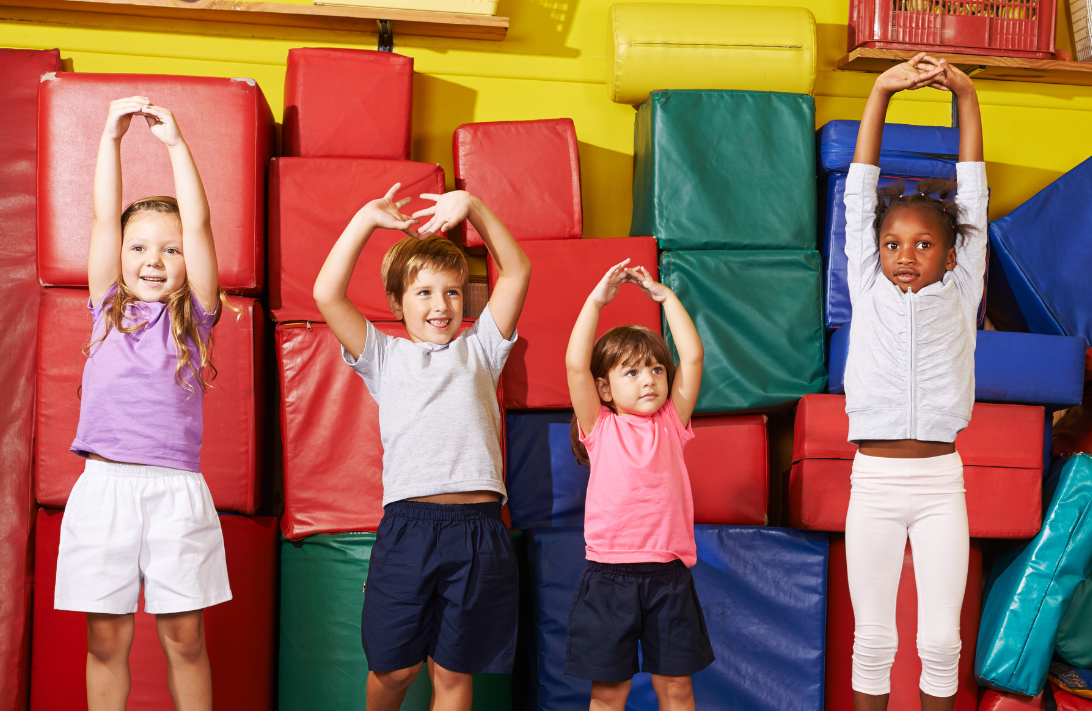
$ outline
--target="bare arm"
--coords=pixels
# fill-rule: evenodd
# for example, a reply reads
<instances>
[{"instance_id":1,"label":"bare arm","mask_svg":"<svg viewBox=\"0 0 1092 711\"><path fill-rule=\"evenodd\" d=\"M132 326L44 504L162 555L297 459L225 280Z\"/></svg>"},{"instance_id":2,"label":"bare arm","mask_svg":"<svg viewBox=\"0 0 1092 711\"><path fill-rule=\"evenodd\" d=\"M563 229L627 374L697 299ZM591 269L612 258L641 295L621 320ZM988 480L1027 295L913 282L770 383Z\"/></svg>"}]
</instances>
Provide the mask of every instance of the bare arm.
<instances>
[{"instance_id":1,"label":"bare arm","mask_svg":"<svg viewBox=\"0 0 1092 711\"><path fill-rule=\"evenodd\" d=\"M877 78L869 97L861 120L853 162L874 165L879 164L882 135L889 103L892 96L899 91L916 89L926 86L945 87L937 85L936 79L943 75L944 65L942 61L935 60L923 53L919 53L913 58L886 71Z\"/></svg>"},{"instance_id":2,"label":"bare arm","mask_svg":"<svg viewBox=\"0 0 1092 711\"><path fill-rule=\"evenodd\" d=\"M398 229L408 231L417 221L400 213L400 208L409 202L409 197L395 202L394 196L401 184L395 184L382 199L371 201L356 213L335 244L320 271L313 289L313 297L324 319L338 340L351 355L358 357L363 353L367 335L367 321L354 304L348 299L347 289L361 251L376 228Z\"/></svg>"}]
</instances>

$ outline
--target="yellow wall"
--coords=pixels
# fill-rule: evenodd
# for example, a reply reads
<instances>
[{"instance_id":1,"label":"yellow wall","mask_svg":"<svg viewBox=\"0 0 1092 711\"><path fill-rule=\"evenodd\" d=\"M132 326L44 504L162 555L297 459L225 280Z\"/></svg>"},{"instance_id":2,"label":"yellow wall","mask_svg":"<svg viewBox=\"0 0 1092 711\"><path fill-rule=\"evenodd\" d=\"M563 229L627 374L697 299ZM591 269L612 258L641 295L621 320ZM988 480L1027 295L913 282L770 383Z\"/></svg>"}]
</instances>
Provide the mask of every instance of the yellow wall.
<instances>
[{"instance_id":1,"label":"yellow wall","mask_svg":"<svg viewBox=\"0 0 1092 711\"><path fill-rule=\"evenodd\" d=\"M413 160L442 163L452 184L451 135L457 124L476 121L572 117L580 140L585 234L590 237L614 237L629 234L633 108L609 102L604 78L607 11L613 0L500 0L498 13L512 18L507 40L494 42L396 36L396 51L415 58ZM0 7L0 46L22 48L60 48L67 70L86 72L131 72L255 78L261 85L279 122L282 108L283 79L288 48L303 46L375 47L376 35L177 22ZM1002 216L1092 153L1092 88L1008 82L979 81L991 188L991 218ZM833 71L836 60L845 53L847 0L785 0L811 9L818 24L820 60L816 85L817 127L831 119L858 119L874 75ZM950 125L948 96L928 89L899 96L892 105L889 120L908 123ZM1059 1L1059 47L1069 47L1067 1ZM760 4L758 0L727 3Z\"/></svg>"}]
</instances>

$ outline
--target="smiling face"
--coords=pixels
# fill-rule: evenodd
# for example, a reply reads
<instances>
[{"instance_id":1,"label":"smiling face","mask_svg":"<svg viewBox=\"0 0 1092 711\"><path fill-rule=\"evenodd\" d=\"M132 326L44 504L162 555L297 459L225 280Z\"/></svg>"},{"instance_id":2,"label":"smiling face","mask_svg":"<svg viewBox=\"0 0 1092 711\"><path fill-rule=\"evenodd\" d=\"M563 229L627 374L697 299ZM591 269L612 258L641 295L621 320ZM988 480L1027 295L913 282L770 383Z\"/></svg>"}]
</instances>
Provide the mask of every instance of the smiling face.
<instances>
[{"instance_id":1,"label":"smiling face","mask_svg":"<svg viewBox=\"0 0 1092 711\"><path fill-rule=\"evenodd\" d=\"M183 286L186 281L187 272L182 250L182 231L179 216L169 213L141 212L136 214L127 222L123 234L121 264L123 283L139 300L148 302L165 301L169 295Z\"/></svg>"},{"instance_id":2,"label":"smiling face","mask_svg":"<svg viewBox=\"0 0 1092 711\"><path fill-rule=\"evenodd\" d=\"M394 318L403 320L413 342L426 342L438 344L448 344L459 332L463 314L463 302L465 287L462 275L452 270L435 271L430 269L421 269L400 299L388 291L387 299Z\"/></svg>"},{"instance_id":3,"label":"smiling face","mask_svg":"<svg viewBox=\"0 0 1092 711\"><path fill-rule=\"evenodd\" d=\"M604 402L613 402L619 415L652 415L665 403L670 390L667 369L654 358L650 358L649 362L623 363L616 366L609 371L606 379L598 378L596 383L600 399Z\"/></svg>"},{"instance_id":4,"label":"smiling face","mask_svg":"<svg viewBox=\"0 0 1092 711\"><path fill-rule=\"evenodd\" d=\"M916 294L927 286L942 280L945 273L956 267L956 251L939 220L920 210L905 206L885 216L880 232L879 243L881 269L884 275L904 292L911 288Z\"/></svg>"}]
</instances>

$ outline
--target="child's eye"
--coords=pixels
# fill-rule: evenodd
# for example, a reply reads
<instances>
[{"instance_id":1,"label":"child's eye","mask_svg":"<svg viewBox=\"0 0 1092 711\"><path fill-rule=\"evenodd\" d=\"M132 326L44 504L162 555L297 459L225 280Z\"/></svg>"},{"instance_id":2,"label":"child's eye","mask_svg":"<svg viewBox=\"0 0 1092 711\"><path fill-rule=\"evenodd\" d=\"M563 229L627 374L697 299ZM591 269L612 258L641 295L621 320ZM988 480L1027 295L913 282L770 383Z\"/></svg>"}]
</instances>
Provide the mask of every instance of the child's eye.
<instances>
[{"instance_id":1,"label":"child's eye","mask_svg":"<svg viewBox=\"0 0 1092 711\"><path fill-rule=\"evenodd\" d=\"M899 245L895 242L888 242L884 245L886 249L891 250L897 250Z\"/></svg>"},{"instance_id":2,"label":"child's eye","mask_svg":"<svg viewBox=\"0 0 1092 711\"><path fill-rule=\"evenodd\" d=\"M178 254L179 252L180 251L175 248L169 248L166 250L168 254Z\"/></svg>"},{"instance_id":3,"label":"child's eye","mask_svg":"<svg viewBox=\"0 0 1092 711\"><path fill-rule=\"evenodd\" d=\"M448 290L448 295L451 296L459 296L459 294L458 290Z\"/></svg>"},{"instance_id":4,"label":"child's eye","mask_svg":"<svg viewBox=\"0 0 1092 711\"><path fill-rule=\"evenodd\" d=\"M423 290L418 293L419 296L430 296L431 294L430 290Z\"/></svg>"},{"instance_id":5,"label":"child's eye","mask_svg":"<svg viewBox=\"0 0 1092 711\"><path fill-rule=\"evenodd\" d=\"M658 375L663 373L664 372L662 367L657 367L653 369L653 373Z\"/></svg>"},{"instance_id":6,"label":"child's eye","mask_svg":"<svg viewBox=\"0 0 1092 711\"><path fill-rule=\"evenodd\" d=\"M921 250L925 250L931 247L931 242L925 241L919 241L916 246Z\"/></svg>"},{"instance_id":7,"label":"child's eye","mask_svg":"<svg viewBox=\"0 0 1092 711\"><path fill-rule=\"evenodd\" d=\"M638 373L637 372L636 370L630 370L626 372L626 376L634 376Z\"/></svg>"},{"instance_id":8,"label":"child's eye","mask_svg":"<svg viewBox=\"0 0 1092 711\"><path fill-rule=\"evenodd\" d=\"M139 252L144 250L145 249L141 246L139 245L135 245L132 247L133 251L137 251Z\"/></svg>"}]
</instances>

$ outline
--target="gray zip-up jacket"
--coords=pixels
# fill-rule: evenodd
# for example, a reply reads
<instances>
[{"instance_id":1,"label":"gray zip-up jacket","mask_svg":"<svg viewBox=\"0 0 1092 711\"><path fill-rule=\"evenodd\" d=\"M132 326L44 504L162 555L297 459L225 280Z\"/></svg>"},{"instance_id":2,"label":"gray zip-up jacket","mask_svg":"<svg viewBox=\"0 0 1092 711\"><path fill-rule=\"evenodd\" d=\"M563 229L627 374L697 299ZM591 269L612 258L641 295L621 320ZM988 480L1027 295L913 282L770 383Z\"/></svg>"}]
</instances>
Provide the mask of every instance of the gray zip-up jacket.
<instances>
[{"instance_id":1,"label":"gray zip-up jacket","mask_svg":"<svg viewBox=\"0 0 1092 711\"><path fill-rule=\"evenodd\" d=\"M957 203L961 210L961 221L975 226L957 249L957 266L939 281L920 290L904 292L882 274L874 226L879 167L855 163L850 166L845 187L847 278L853 313L845 377L846 409L850 422L849 441L909 439L951 442L970 420L974 399L974 359L978 307L982 296L986 260L988 195L984 162L962 162L957 165Z\"/></svg>"}]
</instances>

